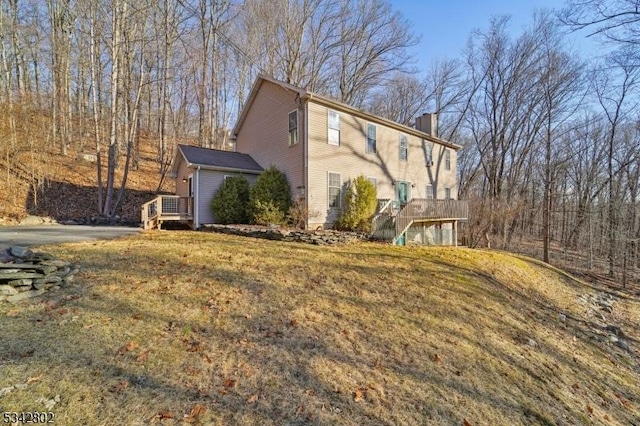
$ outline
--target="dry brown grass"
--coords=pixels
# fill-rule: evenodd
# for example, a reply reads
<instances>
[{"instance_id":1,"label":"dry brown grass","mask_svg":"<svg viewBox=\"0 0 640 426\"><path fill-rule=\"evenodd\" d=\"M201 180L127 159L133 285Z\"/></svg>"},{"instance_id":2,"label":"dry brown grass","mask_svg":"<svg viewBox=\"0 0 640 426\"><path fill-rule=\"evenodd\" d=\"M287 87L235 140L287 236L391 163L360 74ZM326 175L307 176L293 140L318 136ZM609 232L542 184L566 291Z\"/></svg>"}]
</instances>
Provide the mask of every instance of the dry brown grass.
<instances>
[{"instance_id":1,"label":"dry brown grass","mask_svg":"<svg viewBox=\"0 0 640 426\"><path fill-rule=\"evenodd\" d=\"M203 233L157 231L122 240L48 247L50 252L83 265L75 286L55 291L45 299L15 306L0 305L0 388L29 383L0 398L2 411L45 411L41 398L61 397L54 409L57 425L177 424L184 422L219 425L289 424L358 425L432 424L436 425L637 424L640 413L640 358L638 350L640 303L636 297L619 297L604 323L620 324L630 344L630 352L599 339L598 317L591 316L577 298L596 290L541 264L501 253L467 249L395 247L365 244L329 248Z\"/></svg>"}]
</instances>

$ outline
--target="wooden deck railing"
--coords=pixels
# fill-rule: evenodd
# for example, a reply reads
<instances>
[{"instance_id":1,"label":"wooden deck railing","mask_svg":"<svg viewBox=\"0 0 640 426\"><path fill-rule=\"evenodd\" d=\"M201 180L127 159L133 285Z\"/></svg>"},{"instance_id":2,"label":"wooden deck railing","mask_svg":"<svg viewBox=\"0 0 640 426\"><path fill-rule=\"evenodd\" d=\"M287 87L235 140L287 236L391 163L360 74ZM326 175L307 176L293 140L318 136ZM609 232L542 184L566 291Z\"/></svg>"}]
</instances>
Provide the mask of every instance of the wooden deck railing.
<instances>
[{"instance_id":1,"label":"wooden deck railing","mask_svg":"<svg viewBox=\"0 0 640 426\"><path fill-rule=\"evenodd\" d=\"M190 220L193 216L193 198L177 196L162 195L142 205L141 218L144 229L151 229L159 226L163 221L172 220Z\"/></svg>"},{"instance_id":2,"label":"wooden deck railing","mask_svg":"<svg viewBox=\"0 0 640 426\"><path fill-rule=\"evenodd\" d=\"M404 206L396 216L395 223L395 231L394 243L414 222L447 221L464 220L468 218L468 202L459 200L412 199L409 203Z\"/></svg>"}]
</instances>

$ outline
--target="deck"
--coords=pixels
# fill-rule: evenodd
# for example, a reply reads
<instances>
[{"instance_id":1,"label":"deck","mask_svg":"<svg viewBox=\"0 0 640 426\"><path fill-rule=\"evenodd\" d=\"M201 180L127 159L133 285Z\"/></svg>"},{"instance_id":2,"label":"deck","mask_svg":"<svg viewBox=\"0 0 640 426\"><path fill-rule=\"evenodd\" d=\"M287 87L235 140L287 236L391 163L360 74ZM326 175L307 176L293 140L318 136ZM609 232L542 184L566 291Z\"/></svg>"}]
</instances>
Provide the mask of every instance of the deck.
<instances>
[{"instance_id":1,"label":"deck","mask_svg":"<svg viewBox=\"0 0 640 426\"><path fill-rule=\"evenodd\" d=\"M410 227L421 224L426 226L436 224L450 223L453 227L453 235L454 245L457 238L457 222L468 220L468 202L459 200L413 199L401 206L389 200L380 200L378 214L374 217L372 225L372 236L378 239L392 242L395 244L404 241L407 232Z\"/></svg>"},{"instance_id":2,"label":"deck","mask_svg":"<svg viewBox=\"0 0 640 426\"><path fill-rule=\"evenodd\" d=\"M193 198L170 195L162 195L142 205L141 220L143 225L143 229L160 229L163 223L169 221L177 221L189 224L191 227L193 223Z\"/></svg>"}]
</instances>

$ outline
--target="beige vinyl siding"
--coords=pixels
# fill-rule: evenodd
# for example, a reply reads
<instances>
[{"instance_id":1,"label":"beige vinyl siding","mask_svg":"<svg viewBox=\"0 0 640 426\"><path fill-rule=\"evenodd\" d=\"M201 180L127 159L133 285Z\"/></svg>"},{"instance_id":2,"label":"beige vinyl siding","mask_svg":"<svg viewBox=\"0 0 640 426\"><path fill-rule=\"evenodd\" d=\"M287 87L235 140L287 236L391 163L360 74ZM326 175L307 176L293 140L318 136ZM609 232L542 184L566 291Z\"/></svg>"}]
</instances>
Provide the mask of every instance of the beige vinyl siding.
<instances>
[{"instance_id":1,"label":"beige vinyl siding","mask_svg":"<svg viewBox=\"0 0 640 426\"><path fill-rule=\"evenodd\" d=\"M199 175L199 190L198 204L197 208L199 213L198 217L200 225L215 223L215 218L210 207L211 202L215 194L224 180L225 176L236 176L241 175L241 173L235 173L227 171L204 170L200 168ZM258 175L248 174L242 174L249 181L250 185L254 185Z\"/></svg>"},{"instance_id":2,"label":"beige vinyl siding","mask_svg":"<svg viewBox=\"0 0 640 426\"><path fill-rule=\"evenodd\" d=\"M377 180L377 189L378 199L396 199L394 181L404 181L410 183L409 194L410 198L426 198L426 185L431 184L437 189L438 198L444 197L444 187L452 187L452 198L457 192L455 175L456 153L451 149L451 170L444 171L443 147L437 144L433 146L433 166L428 168L425 163L424 140L412 134L406 134L408 151L407 161L400 161L399 137L402 132L384 125L365 120L336 109L340 114L340 146L328 145L328 131L327 124L328 108L310 100L308 107L309 114L308 125L308 138L309 186L308 191L309 213L309 227L330 226L335 218L328 206L327 172L340 173L343 183L361 174ZM376 153L366 153L368 123L376 124Z\"/></svg>"},{"instance_id":3,"label":"beige vinyl siding","mask_svg":"<svg viewBox=\"0 0 640 426\"><path fill-rule=\"evenodd\" d=\"M301 131L304 125L304 109L298 109L298 143L292 146L289 145L289 114L298 107L296 100L296 94L276 84L267 81L263 81L251 105L247 105L248 110L237 135L236 146L236 151L251 155L257 163L265 169L273 165L286 174L294 197L304 185L303 164L303 135Z\"/></svg>"},{"instance_id":4,"label":"beige vinyl siding","mask_svg":"<svg viewBox=\"0 0 640 426\"><path fill-rule=\"evenodd\" d=\"M189 196L188 189L188 182L183 182L183 178L188 178L189 175L193 173L193 170L189 168L181 153L178 153L177 159L179 162L178 166L176 180L176 189L175 194L179 196L185 197Z\"/></svg>"}]
</instances>

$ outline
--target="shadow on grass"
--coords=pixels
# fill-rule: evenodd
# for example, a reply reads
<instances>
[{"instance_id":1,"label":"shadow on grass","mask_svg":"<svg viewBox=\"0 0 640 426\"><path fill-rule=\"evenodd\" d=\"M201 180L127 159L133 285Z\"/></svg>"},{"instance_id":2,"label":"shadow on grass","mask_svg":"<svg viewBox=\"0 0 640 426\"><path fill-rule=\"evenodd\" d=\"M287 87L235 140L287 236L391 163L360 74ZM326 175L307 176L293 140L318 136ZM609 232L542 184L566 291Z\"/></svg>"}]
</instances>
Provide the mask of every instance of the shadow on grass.
<instances>
[{"instance_id":1,"label":"shadow on grass","mask_svg":"<svg viewBox=\"0 0 640 426\"><path fill-rule=\"evenodd\" d=\"M47 312L21 317L0 347L0 359L10 359L20 373L49 369L87 393L95 408L137 407L145 420L165 409L181 416L197 402L207 407L209 419L235 424L387 424L461 423L467 417L482 419L491 410L517 422L552 423L577 416L576 407L556 398L563 379L555 378L553 364L568 368L576 363L567 352L548 353L543 340L538 349L525 346L533 322L550 329L556 306L541 302L542 295L516 292L486 272L435 259L424 259L413 251L363 247L327 248L194 233L149 233L144 241L131 240L128 245L110 243L61 249L78 257L84 268L78 278L84 289L81 297L53 308L54 318L80 317L59 329L59 320L49 318ZM107 414L97 414L88 424L109 424ZM72 402L63 399L58 411L71 410ZM595 343L585 342L593 352L603 353ZM568 330L554 330L565 339L572 336ZM127 389L112 391L121 382L130 383ZM167 241L186 242L168 250ZM83 419L68 413L68 424ZM505 343L515 347L511 353L504 350ZM553 413L544 412L540 407L554 407ZM138 360L150 349L148 360ZM126 349L134 339L138 347ZM62 308L69 312L55 316Z\"/></svg>"}]
</instances>

